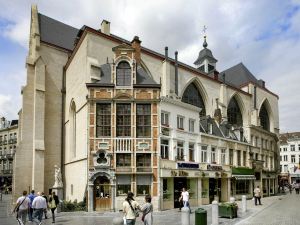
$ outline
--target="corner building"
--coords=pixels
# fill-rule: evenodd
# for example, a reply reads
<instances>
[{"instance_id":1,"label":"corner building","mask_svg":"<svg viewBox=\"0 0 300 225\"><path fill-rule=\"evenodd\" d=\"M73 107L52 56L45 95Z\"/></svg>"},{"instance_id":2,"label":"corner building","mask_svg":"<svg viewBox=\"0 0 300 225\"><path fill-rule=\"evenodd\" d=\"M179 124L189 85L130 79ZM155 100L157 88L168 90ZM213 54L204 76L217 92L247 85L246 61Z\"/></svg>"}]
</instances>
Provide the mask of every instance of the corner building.
<instances>
[{"instance_id":1,"label":"corner building","mask_svg":"<svg viewBox=\"0 0 300 225\"><path fill-rule=\"evenodd\" d=\"M257 80L245 66L241 63L220 73L217 70L217 61L204 38L203 48L195 59L195 67L186 65L178 61L176 52L174 59L170 58L166 47L164 55L143 47L137 36L130 42L110 33L110 23L103 20L100 31L83 25L82 29L76 29L37 12L37 8L33 5L32 12L27 85L23 92L23 107L20 120L24 125L21 131L23 154L33 152L35 157L25 159L30 160L32 175L25 181L33 186L46 191L53 186L54 164L62 166L64 185L64 196L66 200L81 200L86 199L89 211L120 210L127 192L132 191L139 202L143 203L145 194L152 194L155 210L177 208L181 189L185 187L189 190L192 206L211 203L215 198L221 201L228 201L230 196L239 197L244 194L251 198L254 185L261 185L265 197L275 193L278 169L278 96L267 89L263 80ZM38 126L41 122L46 126ZM30 101L34 95L34 102Z\"/></svg>"}]
</instances>

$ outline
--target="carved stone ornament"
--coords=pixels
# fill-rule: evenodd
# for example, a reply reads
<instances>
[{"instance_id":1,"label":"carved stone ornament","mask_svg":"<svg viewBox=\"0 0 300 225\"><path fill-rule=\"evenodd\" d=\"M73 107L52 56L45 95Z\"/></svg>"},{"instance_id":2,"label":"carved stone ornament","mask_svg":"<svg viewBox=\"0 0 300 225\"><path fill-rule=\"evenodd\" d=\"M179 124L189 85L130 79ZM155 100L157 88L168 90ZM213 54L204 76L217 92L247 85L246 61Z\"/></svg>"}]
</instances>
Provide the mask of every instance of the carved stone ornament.
<instances>
[{"instance_id":1,"label":"carved stone ornament","mask_svg":"<svg viewBox=\"0 0 300 225\"><path fill-rule=\"evenodd\" d=\"M98 150L93 156L93 160L95 168L106 168L110 167L111 158L111 154L104 150Z\"/></svg>"},{"instance_id":2,"label":"carved stone ornament","mask_svg":"<svg viewBox=\"0 0 300 225\"><path fill-rule=\"evenodd\" d=\"M55 167L55 171L54 178L55 182L53 186L54 187L52 188L63 187L62 177L61 170L57 165L53 166Z\"/></svg>"}]
</instances>

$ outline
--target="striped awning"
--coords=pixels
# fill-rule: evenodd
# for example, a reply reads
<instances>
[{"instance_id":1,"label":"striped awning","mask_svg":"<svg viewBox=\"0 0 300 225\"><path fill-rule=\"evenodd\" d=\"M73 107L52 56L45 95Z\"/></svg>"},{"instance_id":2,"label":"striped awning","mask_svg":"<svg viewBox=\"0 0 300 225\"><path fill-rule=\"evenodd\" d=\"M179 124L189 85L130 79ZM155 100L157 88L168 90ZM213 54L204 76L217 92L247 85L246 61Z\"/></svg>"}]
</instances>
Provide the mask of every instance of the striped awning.
<instances>
[{"instance_id":1,"label":"striped awning","mask_svg":"<svg viewBox=\"0 0 300 225\"><path fill-rule=\"evenodd\" d=\"M234 174L231 176L237 180L254 180L257 178L253 175L234 175Z\"/></svg>"}]
</instances>

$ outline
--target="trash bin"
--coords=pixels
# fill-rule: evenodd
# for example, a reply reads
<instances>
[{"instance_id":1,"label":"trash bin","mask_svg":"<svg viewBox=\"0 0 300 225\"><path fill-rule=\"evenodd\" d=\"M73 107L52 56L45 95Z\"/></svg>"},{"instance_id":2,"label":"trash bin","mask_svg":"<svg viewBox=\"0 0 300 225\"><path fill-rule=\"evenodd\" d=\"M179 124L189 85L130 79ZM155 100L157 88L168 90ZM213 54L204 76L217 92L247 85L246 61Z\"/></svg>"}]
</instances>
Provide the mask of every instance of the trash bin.
<instances>
[{"instance_id":1,"label":"trash bin","mask_svg":"<svg viewBox=\"0 0 300 225\"><path fill-rule=\"evenodd\" d=\"M198 208L195 212L195 225L207 225L207 212L206 210L202 208Z\"/></svg>"}]
</instances>

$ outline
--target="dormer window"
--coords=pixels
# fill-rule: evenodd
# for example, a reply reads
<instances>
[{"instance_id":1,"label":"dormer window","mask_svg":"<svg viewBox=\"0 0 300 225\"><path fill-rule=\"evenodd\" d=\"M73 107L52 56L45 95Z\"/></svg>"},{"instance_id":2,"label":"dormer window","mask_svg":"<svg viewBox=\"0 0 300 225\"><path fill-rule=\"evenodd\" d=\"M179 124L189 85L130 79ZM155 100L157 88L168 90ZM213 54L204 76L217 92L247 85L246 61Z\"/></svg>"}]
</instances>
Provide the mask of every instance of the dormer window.
<instances>
[{"instance_id":1,"label":"dormer window","mask_svg":"<svg viewBox=\"0 0 300 225\"><path fill-rule=\"evenodd\" d=\"M116 85L119 86L131 86L131 68L128 62L123 61L119 63L116 70Z\"/></svg>"}]
</instances>

